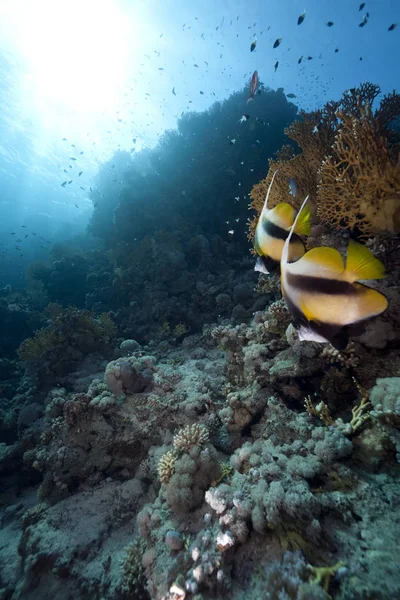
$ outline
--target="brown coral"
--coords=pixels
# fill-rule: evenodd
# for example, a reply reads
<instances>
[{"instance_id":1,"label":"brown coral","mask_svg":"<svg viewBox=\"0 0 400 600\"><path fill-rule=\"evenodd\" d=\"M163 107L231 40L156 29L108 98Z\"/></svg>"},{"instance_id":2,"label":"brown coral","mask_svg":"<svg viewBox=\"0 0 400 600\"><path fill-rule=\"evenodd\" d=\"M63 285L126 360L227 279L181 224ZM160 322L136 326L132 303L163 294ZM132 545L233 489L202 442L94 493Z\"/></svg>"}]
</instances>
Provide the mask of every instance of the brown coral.
<instances>
[{"instance_id":1,"label":"brown coral","mask_svg":"<svg viewBox=\"0 0 400 600\"><path fill-rule=\"evenodd\" d=\"M269 171L267 177L254 186L250 194L252 201L250 208L255 210L257 214L249 223L249 240L253 237L258 217L264 203L267 191L274 172L279 168L269 199L269 208L281 202L289 202L297 207L308 193L310 197L310 206L314 216L316 211L321 221L333 229L356 229L366 237L380 231L400 232L400 170L399 166L400 140L395 131L388 128L391 122L400 115L400 96L394 92L384 97L378 110L373 114L371 108L373 101L380 92L379 86L366 82L358 88L347 90L341 100L327 103L322 110L309 113L301 113L301 120L294 121L284 133L302 149L298 155L289 146L283 146L276 159L269 161ZM299 189L295 199L289 195L288 178L294 178Z\"/></svg>"},{"instance_id":2,"label":"brown coral","mask_svg":"<svg viewBox=\"0 0 400 600\"><path fill-rule=\"evenodd\" d=\"M67 400L63 407L63 413L67 424L70 429L78 425L82 420L84 415L88 409L88 405L90 401L88 394L83 393L75 394L71 400Z\"/></svg>"},{"instance_id":3,"label":"brown coral","mask_svg":"<svg viewBox=\"0 0 400 600\"><path fill-rule=\"evenodd\" d=\"M304 151L300 154L294 155L292 150L292 157L288 159L289 153L287 147L284 147L284 152L278 155L276 160L269 159L269 171L267 177L254 186L249 194L252 200L250 208L255 209L258 214L249 222L250 228L249 240L253 237L259 214L262 209L268 189L275 171L279 169L274 181L274 185L271 189L268 205L271 209L281 202L287 202L299 206L299 201L309 194L312 201L317 193L317 169L328 151L311 132L318 121L304 114L304 122L294 121L285 132L287 136L297 142ZM297 199L290 195L288 182L290 177L296 181L298 191Z\"/></svg>"},{"instance_id":4,"label":"brown coral","mask_svg":"<svg viewBox=\"0 0 400 600\"><path fill-rule=\"evenodd\" d=\"M400 178L399 155L392 148L382 130L382 124L374 117L368 104L359 108L361 118L339 113L342 123L331 153L323 162L319 170L320 181L318 186L317 213L322 221L334 229L346 228L351 230L357 228L365 237L380 231L400 232Z\"/></svg>"},{"instance_id":5,"label":"brown coral","mask_svg":"<svg viewBox=\"0 0 400 600\"><path fill-rule=\"evenodd\" d=\"M354 342L349 342L348 346L344 350L340 351L335 348L329 344L324 347L321 353L321 357L328 363L333 364L337 363L345 367L346 369L355 368L358 366L360 360L357 354L357 350L355 346Z\"/></svg>"}]
</instances>

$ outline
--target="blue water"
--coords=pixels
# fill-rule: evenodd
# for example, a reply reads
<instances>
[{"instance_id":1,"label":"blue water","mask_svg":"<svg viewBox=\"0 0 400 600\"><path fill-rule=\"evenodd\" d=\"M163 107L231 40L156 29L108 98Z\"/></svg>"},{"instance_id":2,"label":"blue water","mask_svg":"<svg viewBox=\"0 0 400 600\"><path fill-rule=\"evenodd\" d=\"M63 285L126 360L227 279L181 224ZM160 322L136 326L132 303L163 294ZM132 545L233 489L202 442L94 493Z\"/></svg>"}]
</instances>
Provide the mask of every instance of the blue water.
<instances>
[{"instance_id":1,"label":"blue water","mask_svg":"<svg viewBox=\"0 0 400 600\"><path fill-rule=\"evenodd\" d=\"M372 0L359 12L359 0L267 2L263 1L188 2L181 0L136 2L119 0L96 2L71 0L68 5L58 0L18 0L0 4L0 235L2 244L0 284L24 285L26 268L32 260L47 260L49 244L77 235L83 236L94 206L89 194L99 169L120 149L132 153L154 146L164 131L175 127L177 118L189 111L202 111L248 84L253 71L257 68L261 82L274 89L282 87L286 93L295 94L293 101L300 109L311 110L322 107L326 101L339 98L344 90L366 81L377 83L385 94L398 87L400 68L398 58L400 26L388 32L389 25L400 22L400 3L395 0ZM23 239L22 246L13 242L9 234L23 225L29 226L35 234ZM297 19L306 10L304 23L297 25ZM358 26L368 12L369 16L365 27ZM274 40L282 38L281 44L273 50ZM251 53L250 46L254 40L257 48ZM120 186L118 174L113 183Z\"/></svg>"}]
</instances>

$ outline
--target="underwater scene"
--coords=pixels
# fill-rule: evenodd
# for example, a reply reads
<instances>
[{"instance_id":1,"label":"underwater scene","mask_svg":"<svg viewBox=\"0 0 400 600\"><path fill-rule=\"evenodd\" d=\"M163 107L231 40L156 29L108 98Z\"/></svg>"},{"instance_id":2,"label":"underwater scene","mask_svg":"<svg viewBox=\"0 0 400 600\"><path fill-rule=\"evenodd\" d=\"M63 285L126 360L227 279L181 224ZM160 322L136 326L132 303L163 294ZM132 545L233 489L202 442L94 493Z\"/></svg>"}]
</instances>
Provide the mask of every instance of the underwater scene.
<instances>
[{"instance_id":1,"label":"underwater scene","mask_svg":"<svg viewBox=\"0 0 400 600\"><path fill-rule=\"evenodd\" d=\"M0 0L0 600L400 600L400 81L400 0L391 0L73 0Z\"/></svg>"}]
</instances>

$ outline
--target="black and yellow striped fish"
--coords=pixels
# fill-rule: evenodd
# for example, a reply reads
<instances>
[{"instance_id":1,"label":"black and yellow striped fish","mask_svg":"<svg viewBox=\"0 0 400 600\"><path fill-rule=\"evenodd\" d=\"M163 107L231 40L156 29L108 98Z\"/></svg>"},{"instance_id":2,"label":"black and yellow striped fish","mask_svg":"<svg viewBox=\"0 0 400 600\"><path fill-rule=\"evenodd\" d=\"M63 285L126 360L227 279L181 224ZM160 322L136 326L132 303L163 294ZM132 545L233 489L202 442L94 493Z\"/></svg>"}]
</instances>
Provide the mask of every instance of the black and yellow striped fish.
<instances>
[{"instance_id":1,"label":"black and yellow striped fish","mask_svg":"<svg viewBox=\"0 0 400 600\"><path fill-rule=\"evenodd\" d=\"M270 193L273 182L278 169L274 173L267 194L266 199L257 224L254 240L254 247L258 255L255 267L256 271L268 273L275 269L279 266L285 241L294 222L296 213L294 208L289 203L281 203L269 210L267 206ZM295 229L290 241L289 254L291 262L297 260L305 254L305 247L299 235L308 235L310 231L310 213L307 206L303 211L296 223Z\"/></svg>"},{"instance_id":2,"label":"black and yellow striped fish","mask_svg":"<svg viewBox=\"0 0 400 600\"><path fill-rule=\"evenodd\" d=\"M281 262L281 289L286 302L293 316L300 340L310 340L323 343L329 342L338 349L346 348L350 335L361 335L367 320L384 312L388 305L387 298L378 291L360 283L359 280L370 280L383 278L385 274L384 266L366 247L350 239L347 254L346 265L337 249L326 247L313 248L295 262L290 262L289 252L292 235L299 215L295 219L284 245ZM302 209L307 201L308 196L303 203Z\"/></svg>"}]
</instances>

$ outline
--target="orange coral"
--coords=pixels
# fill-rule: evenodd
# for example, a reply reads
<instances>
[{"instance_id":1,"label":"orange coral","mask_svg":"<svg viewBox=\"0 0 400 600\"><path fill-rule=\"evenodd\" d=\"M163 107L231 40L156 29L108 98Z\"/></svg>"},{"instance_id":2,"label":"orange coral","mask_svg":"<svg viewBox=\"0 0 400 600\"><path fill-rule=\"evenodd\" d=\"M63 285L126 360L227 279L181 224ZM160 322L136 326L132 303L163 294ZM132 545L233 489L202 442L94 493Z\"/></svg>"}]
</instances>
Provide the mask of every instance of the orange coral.
<instances>
[{"instance_id":1,"label":"orange coral","mask_svg":"<svg viewBox=\"0 0 400 600\"><path fill-rule=\"evenodd\" d=\"M339 101L327 103L321 111L301 114L302 120L293 122L284 133L298 144L302 152L297 155L290 146L283 146L276 159L270 159L268 176L254 186L250 194L252 201L249 207L257 212L249 224L249 237L251 241L274 171L279 168L269 199L269 208L281 202L288 202L297 207L309 193L311 209L326 224L333 229L345 228L350 229L355 228L366 236L375 232L387 230L393 232L400 232L400 197L399 136L392 130L388 129L390 122L400 115L400 96L394 92L384 97L374 117L370 107L380 91L380 87L369 82L347 91ZM290 196L288 182L291 177L296 181L298 192L296 199Z\"/></svg>"},{"instance_id":2,"label":"orange coral","mask_svg":"<svg viewBox=\"0 0 400 600\"><path fill-rule=\"evenodd\" d=\"M319 171L319 181L317 199L317 213L321 220L333 229L358 229L364 237L380 231L400 232L400 174L399 157L389 144L387 138L381 132L382 128L368 104L360 108L360 118L338 113L342 123L330 155L323 161Z\"/></svg>"},{"instance_id":3,"label":"orange coral","mask_svg":"<svg viewBox=\"0 0 400 600\"><path fill-rule=\"evenodd\" d=\"M250 230L249 239L253 237L259 214L262 208L273 174L278 167L279 169L270 194L268 206L272 208L281 202L288 202L298 208L301 201L309 193L311 208L315 201L317 190L317 175L318 169L329 148L329 143L326 135L315 134L311 133L321 117L321 112L309 114L303 113L303 121L294 121L285 131L286 135L300 146L302 153L294 155L293 147L285 145L278 154L276 160L269 159L269 171L267 177L253 187L250 194L252 201L250 208L255 209L257 214L249 223ZM296 181L298 192L296 199L289 194L289 183L291 177Z\"/></svg>"}]
</instances>

